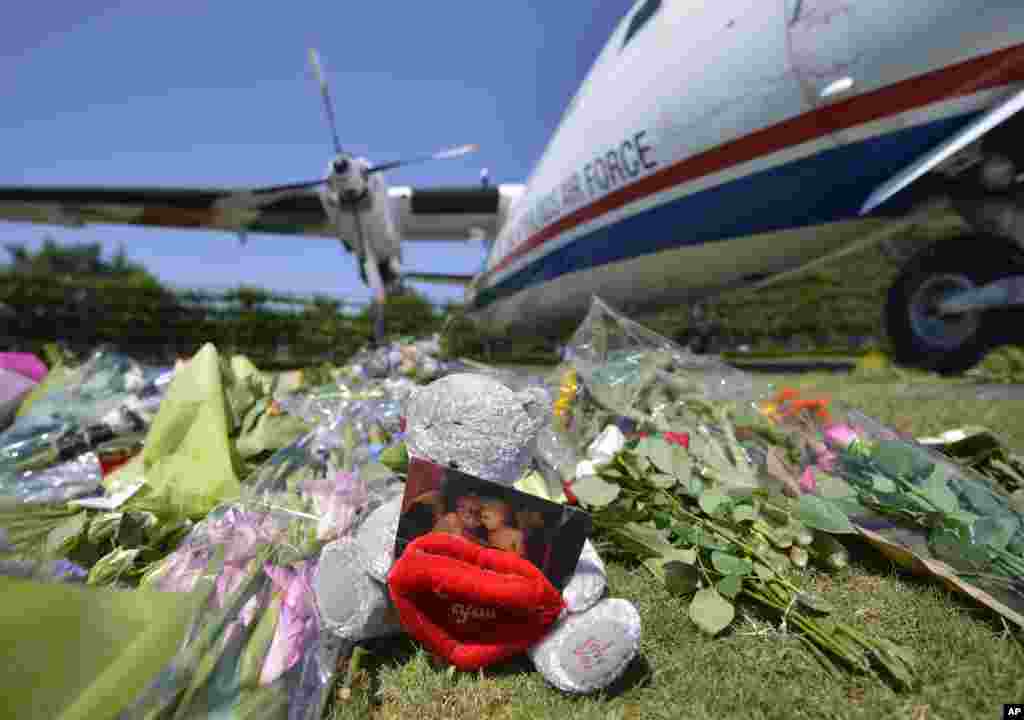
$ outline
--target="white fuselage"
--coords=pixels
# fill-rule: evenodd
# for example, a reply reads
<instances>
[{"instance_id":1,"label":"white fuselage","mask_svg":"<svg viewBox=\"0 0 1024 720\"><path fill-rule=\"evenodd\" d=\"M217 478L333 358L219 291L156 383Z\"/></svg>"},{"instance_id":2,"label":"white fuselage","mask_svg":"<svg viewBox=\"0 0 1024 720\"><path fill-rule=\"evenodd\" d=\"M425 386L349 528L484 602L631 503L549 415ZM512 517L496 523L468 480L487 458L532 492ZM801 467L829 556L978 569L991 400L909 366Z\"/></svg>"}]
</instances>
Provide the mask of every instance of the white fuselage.
<instances>
[{"instance_id":1,"label":"white fuselage","mask_svg":"<svg viewBox=\"0 0 1024 720\"><path fill-rule=\"evenodd\" d=\"M616 29L574 98L490 252L484 273L475 281L466 299L475 316L493 327L515 327L584 313L593 294L623 308L684 301L799 266L838 249L885 220L860 218L858 211L873 189L1024 83L1024 5L1017 0L926 0L897 4L882 0L720 0L716 2L639 0Z\"/></svg>"}]
</instances>

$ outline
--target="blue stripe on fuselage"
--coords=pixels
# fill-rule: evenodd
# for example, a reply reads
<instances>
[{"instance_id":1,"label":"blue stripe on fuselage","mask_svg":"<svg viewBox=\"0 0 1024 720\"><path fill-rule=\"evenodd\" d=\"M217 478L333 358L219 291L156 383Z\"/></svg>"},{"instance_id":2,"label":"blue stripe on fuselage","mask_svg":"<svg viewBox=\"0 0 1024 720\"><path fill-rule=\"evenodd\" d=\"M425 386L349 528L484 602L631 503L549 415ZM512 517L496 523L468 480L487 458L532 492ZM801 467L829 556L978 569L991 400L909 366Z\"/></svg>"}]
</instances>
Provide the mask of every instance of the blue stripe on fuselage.
<instances>
[{"instance_id":1,"label":"blue stripe on fuselage","mask_svg":"<svg viewBox=\"0 0 1024 720\"><path fill-rule=\"evenodd\" d=\"M661 251L792 228L800 228L857 217L864 200L881 184L981 114L969 113L831 149L651 208L628 218L593 231L536 260L492 286L479 289L473 307L479 310L502 298L566 274Z\"/></svg>"}]
</instances>

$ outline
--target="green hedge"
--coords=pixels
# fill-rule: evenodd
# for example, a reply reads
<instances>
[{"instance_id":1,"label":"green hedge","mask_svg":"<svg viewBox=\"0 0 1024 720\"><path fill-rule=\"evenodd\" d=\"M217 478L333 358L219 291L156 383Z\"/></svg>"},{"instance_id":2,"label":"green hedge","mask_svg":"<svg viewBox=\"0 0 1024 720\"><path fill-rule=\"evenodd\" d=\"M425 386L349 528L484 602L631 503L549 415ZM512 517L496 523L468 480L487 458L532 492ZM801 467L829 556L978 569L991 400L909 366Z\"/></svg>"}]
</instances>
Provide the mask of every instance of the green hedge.
<instances>
[{"instance_id":1,"label":"green hedge","mask_svg":"<svg viewBox=\"0 0 1024 720\"><path fill-rule=\"evenodd\" d=\"M7 308L2 331L8 341L30 350L56 338L81 351L101 343L112 343L131 355L154 362L171 362L175 356L191 354L209 340L228 351L244 353L264 366L300 366L323 361L342 362L370 340L371 326L368 307L355 315L342 313L343 301L323 296L308 298L277 294L247 285L221 293L196 290L170 290L146 276L90 277L7 271L0 273L0 302ZM390 298L385 310L391 336L428 334L439 329L442 319L438 311L422 296L409 294ZM284 305L286 309L267 307L271 303Z\"/></svg>"}]
</instances>

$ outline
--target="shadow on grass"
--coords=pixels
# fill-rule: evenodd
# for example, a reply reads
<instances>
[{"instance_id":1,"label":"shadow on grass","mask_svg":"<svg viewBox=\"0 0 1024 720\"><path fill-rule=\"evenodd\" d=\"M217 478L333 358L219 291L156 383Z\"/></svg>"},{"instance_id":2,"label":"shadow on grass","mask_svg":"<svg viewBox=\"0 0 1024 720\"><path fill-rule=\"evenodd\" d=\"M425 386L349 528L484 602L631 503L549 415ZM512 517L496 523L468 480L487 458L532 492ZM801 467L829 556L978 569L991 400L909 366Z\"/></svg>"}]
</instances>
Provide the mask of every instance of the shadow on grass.
<instances>
[{"instance_id":1,"label":"shadow on grass","mask_svg":"<svg viewBox=\"0 0 1024 720\"><path fill-rule=\"evenodd\" d=\"M852 536L845 536L841 539L849 552L851 561L870 574L883 576L890 575L898 577L901 582L917 590L933 589L937 587L946 589L937 578L914 573L889 559L863 538ZM1018 627L1015 633L1008 630L1009 626L1005 619L996 611L965 595L945 589L946 600L960 612L968 615L979 622L984 622L995 633L1007 633L1021 643L1024 636L1024 629Z\"/></svg>"}]
</instances>

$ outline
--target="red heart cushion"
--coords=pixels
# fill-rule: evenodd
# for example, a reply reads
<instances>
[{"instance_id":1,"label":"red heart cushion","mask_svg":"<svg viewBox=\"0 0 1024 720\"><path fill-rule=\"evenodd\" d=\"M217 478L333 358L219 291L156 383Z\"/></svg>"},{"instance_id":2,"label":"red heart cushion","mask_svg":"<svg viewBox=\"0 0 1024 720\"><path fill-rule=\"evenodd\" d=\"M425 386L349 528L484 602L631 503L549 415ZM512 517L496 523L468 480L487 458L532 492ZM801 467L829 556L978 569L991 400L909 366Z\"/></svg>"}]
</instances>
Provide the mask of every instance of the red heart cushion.
<instances>
[{"instance_id":1,"label":"red heart cushion","mask_svg":"<svg viewBox=\"0 0 1024 720\"><path fill-rule=\"evenodd\" d=\"M461 670L476 670L524 652L543 637L565 607L562 595L535 565L511 552L483 547L465 538L445 533L427 533L409 544L389 573L388 586L402 625L414 638Z\"/></svg>"}]
</instances>

